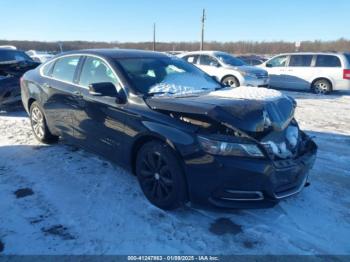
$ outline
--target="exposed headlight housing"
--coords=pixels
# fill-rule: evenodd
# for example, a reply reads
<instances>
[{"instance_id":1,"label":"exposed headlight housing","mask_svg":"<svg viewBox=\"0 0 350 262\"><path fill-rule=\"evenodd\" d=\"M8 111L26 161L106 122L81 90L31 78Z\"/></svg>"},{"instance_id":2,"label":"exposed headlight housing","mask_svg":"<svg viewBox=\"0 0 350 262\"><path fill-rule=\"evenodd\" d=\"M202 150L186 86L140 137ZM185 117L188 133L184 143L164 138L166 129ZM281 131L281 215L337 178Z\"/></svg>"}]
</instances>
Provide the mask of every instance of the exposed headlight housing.
<instances>
[{"instance_id":1,"label":"exposed headlight housing","mask_svg":"<svg viewBox=\"0 0 350 262\"><path fill-rule=\"evenodd\" d=\"M233 143L213 140L200 136L198 136L198 140L203 150L206 152L214 155L231 156L251 157L262 158L264 157L264 155L258 147L257 145L253 144Z\"/></svg>"}]
</instances>

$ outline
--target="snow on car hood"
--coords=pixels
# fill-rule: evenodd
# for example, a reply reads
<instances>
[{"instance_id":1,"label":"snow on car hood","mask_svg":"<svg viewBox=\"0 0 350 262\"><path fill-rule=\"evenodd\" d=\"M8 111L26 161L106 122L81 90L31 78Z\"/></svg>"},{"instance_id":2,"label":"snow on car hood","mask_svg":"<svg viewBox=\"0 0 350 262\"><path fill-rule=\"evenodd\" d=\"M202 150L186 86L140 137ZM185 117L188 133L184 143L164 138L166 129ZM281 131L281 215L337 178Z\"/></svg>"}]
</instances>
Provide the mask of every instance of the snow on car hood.
<instances>
[{"instance_id":1,"label":"snow on car hood","mask_svg":"<svg viewBox=\"0 0 350 262\"><path fill-rule=\"evenodd\" d=\"M241 86L233 89L225 89L212 92L208 95L230 98L239 99L262 100L273 100L283 97L282 93L276 90L264 88Z\"/></svg>"},{"instance_id":2,"label":"snow on car hood","mask_svg":"<svg viewBox=\"0 0 350 262\"><path fill-rule=\"evenodd\" d=\"M267 127L272 126L274 130L281 130L285 129L293 118L296 103L293 99L284 95L277 91L262 88L242 87L241 88L221 90L197 96L173 97L174 96L149 97L145 99L146 103L153 109L162 111L182 113L207 117L214 121L224 123L247 132L263 132Z\"/></svg>"}]
</instances>

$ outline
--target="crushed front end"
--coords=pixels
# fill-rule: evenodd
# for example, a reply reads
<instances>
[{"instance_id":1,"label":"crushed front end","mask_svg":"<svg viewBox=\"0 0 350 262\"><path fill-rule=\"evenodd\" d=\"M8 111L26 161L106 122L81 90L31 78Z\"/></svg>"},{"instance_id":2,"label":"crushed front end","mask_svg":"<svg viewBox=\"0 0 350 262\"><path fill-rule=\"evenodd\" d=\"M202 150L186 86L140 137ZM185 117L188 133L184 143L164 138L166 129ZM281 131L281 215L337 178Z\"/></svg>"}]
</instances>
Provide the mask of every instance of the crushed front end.
<instances>
[{"instance_id":1,"label":"crushed front end","mask_svg":"<svg viewBox=\"0 0 350 262\"><path fill-rule=\"evenodd\" d=\"M155 107L163 112L186 123L197 127L196 136L198 144L190 147L188 151L182 154L185 164L185 170L188 182L191 203L204 204L210 203L218 207L233 208L257 208L273 206L281 199L297 194L308 184L308 175L316 160L317 147L313 140L299 128L298 124L294 118L296 103L293 99L274 92L248 88L249 91L242 90L235 91L231 94L223 93L219 97L211 95L190 99L173 99L172 104L182 105L177 112L168 103L164 107L158 103ZM257 92L253 94L242 94L242 92L252 92Z\"/></svg>"}]
</instances>

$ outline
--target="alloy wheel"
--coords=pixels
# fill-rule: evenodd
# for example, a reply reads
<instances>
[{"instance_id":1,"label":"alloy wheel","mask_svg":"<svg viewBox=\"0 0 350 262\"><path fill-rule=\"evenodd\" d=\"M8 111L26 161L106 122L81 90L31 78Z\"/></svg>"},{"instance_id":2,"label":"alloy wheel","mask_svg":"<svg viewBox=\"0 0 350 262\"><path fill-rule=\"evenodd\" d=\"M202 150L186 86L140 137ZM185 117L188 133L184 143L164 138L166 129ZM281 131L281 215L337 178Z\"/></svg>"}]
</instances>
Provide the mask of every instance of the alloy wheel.
<instances>
[{"instance_id":1,"label":"alloy wheel","mask_svg":"<svg viewBox=\"0 0 350 262\"><path fill-rule=\"evenodd\" d=\"M34 107L32 110L31 117L32 126L36 136L41 139L43 139L45 135L45 127L44 118L43 114L38 107Z\"/></svg>"},{"instance_id":2,"label":"alloy wheel","mask_svg":"<svg viewBox=\"0 0 350 262\"><path fill-rule=\"evenodd\" d=\"M233 78L228 78L226 79L225 79L223 83L224 83L224 85L235 88L236 87L238 87L238 85L237 81Z\"/></svg>"},{"instance_id":3,"label":"alloy wheel","mask_svg":"<svg viewBox=\"0 0 350 262\"><path fill-rule=\"evenodd\" d=\"M328 84L322 81L320 82L315 83L314 88L315 93L320 94L327 94L329 92L329 88Z\"/></svg>"},{"instance_id":4,"label":"alloy wheel","mask_svg":"<svg viewBox=\"0 0 350 262\"><path fill-rule=\"evenodd\" d=\"M140 170L140 174L144 187L149 193L153 197L159 200L164 200L168 198L172 191L173 187L173 181L170 169L165 160L159 152L151 152L147 153L142 161Z\"/></svg>"}]
</instances>

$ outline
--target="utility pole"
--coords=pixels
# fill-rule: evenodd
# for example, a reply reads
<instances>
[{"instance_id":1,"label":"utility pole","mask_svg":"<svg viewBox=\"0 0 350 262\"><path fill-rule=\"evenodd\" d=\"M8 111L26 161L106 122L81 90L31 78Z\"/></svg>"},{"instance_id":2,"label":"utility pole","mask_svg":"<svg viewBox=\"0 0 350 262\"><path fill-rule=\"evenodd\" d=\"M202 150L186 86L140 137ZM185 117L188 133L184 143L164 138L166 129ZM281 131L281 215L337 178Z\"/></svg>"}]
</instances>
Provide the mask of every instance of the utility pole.
<instances>
[{"instance_id":1,"label":"utility pole","mask_svg":"<svg viewBox=\"0 0 350 262\"><path fill-rule=\"evenodd\" d=\"M60 48L60 53L64 52L63 51L63 43L62 42L58 42L59 50Z\"/></svg>"},{"instance_id":2,"label":"utility pole","mask_svg":"<svg viewBox=\"0 0 350 262\"><path fill-rule=\"evenodd\" d=\"M154 23L153 28L153 51L156 51L156 23Z\"/></svg>"},{"instance_id":3,"label":"utility pole","mask_svg":"<svg viewBox=\"0 0 350 262\"><path fill-rule=\"evenodd\" d=\"M204 38L205 22L206 18L205 9L203 9L202 20L201 18L202 26L201 35L201 39L200 50L202 51L204 48Z\"/></svg>"}]
</instances>

